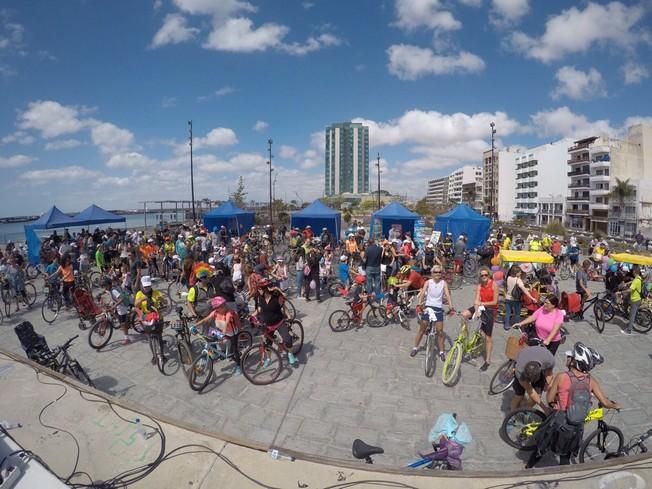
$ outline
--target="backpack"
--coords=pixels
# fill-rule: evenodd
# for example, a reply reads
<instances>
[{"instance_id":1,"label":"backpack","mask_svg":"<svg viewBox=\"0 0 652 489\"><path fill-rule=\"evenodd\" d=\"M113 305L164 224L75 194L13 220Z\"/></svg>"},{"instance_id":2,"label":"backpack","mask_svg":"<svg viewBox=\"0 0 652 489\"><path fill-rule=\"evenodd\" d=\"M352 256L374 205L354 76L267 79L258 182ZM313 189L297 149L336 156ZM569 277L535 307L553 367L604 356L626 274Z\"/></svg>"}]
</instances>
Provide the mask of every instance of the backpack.
<instances>
[{"instance_id":1,"label":"backpack","mask_svg":"<svg viewBox=\"0 0 652 489\"><path fill-rule=\"evenodd\" d=\"M127 290L122 287L114 287L114 290L118 291L122 299L122 304L127 307L128 307L134 304L133 303L131 295L128 290Z\"/></svg>"},{"instance_id":2,"label":"backpack","mask_svg":"<svg viewBox=\"0 0 652 489\"><path fill-rule=\"evenodd\" d=\"M586 374L585 379L579 379L573 372L567 372L571 383L569 391L569 403L566 412L566 420L569 425L583 425L584 421L590 410L591 406L590 374Z\"/></svg>"},{"instance_id":3,"label":"backpack","mask_svg":"<svg viewBox=\"0 0 652 489\"><path fill-rule=\"evenodd\" d=\"M511 297L516 301L521 301L523 294L521 287L519 287L518 282L518 278L514 285L512 288L511 293ZM507 280L505 280L506 289L506 293L510 293L507 289Z\"/></svg>"},{"instance_id":4,"label":"backpack","mask_svg":"<svg viewBox=\"0 0 652 489\"><path fill-rule=\"evenodd\" d=\"M649 296L650 292L648 288L648 284L644 283L641 279L641 288L640 295L641 299L645 299Z\"/></svg>"}]
</instances>

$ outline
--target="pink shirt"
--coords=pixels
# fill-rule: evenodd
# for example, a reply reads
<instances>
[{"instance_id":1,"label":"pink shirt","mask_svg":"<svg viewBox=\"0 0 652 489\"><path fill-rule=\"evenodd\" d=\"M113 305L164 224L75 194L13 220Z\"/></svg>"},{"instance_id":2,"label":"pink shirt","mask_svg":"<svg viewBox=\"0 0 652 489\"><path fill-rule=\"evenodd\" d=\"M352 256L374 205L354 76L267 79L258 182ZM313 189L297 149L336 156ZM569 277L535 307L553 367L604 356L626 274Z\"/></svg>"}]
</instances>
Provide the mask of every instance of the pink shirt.
<instances>
[{"instance_id":1,"label":"pink shirt","mask_svg":"<svg viewBox=\"0 0 652 489\"><path fill-rule=\"evenodd\" d=\"M536 334L540 339L545 340L553 329L554 329L555 325L563 323L564 318L562 310L556 308L549 313L545 311L544 307L541 307L534 312ZM561 341L561 335L559 331L551 341Z\"/></svg>"}]
</instances>

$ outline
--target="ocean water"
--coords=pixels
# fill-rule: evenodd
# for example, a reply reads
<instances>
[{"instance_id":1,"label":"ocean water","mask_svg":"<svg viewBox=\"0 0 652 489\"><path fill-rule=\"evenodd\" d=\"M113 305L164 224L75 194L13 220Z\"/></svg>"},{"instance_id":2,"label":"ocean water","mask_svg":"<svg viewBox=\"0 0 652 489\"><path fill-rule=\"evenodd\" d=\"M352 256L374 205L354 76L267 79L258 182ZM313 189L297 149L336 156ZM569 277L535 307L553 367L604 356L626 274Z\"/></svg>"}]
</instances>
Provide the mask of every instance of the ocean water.
<instances>
[{"instance_id":1,"label":"ocean water","mask_svg":"<svg viewBox=\"0 0 652 489\"><path fill-rule=\"evenodd\" d=\"M126 223L103 224L90 226L91 231L98 227L103 230L108 227L129 229L133 228L154 227L162 221L171 222L179 222L185 220L185 212L166 212L162 214L158 213L136 214L125 215L126 219ZM30 222L23 222L21 223L0 223L0 244L4 244L9 241L20 242L25 242L24 226ZM55 229L48 230L37 230L38 236L50 235ZM71 233L80 231L88 226L82 227L69 227L69 232ZM57 229L58 234L63 234L63 228Z\"/></svg>"}]
</instances>

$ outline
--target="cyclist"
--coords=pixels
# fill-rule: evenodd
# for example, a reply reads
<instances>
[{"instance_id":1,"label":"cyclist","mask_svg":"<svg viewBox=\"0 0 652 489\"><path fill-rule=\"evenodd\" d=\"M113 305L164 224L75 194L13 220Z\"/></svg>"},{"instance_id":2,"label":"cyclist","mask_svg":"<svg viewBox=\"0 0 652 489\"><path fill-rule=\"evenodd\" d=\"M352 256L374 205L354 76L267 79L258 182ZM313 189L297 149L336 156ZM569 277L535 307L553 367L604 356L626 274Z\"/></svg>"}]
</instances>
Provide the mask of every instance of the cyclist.
<instances>
[{"instance_id":1,"label":"cyclist","mask_svg":"<svg viewBox=\"0 0 652 489\"><path fill-rule=\"evenodd\" d=\"M621 409L620 405L605 396L597 379L593 378L589 373L595 366L603 363L603 357L593 349L577 341L572 350L566 352L566 363L567 371L556 374L547 392L547 402L556 409L535 432L534 439L537 445L530 458L525 468L533 468L548 450L552 450L560 456L560 465L568 465L572 454L577 452L581 442L583 433L583 423L569 423L567 415L569 409L577 398L576 393L583 391L587 391L595 396L603 407L610 409Z\"/></svg>"},{"instance_id":2,"label":"cyclist","mask_svg":"<svg viewBox=\"0 0 652 489\"><path fill-rule=\"evenodd\" d=\"M276 287L272 287L270 281L265 278L261 278L258 283L258 287L259 293L256 298L256 315L268 329L278 331L282 339L287 352L288 361L292 366L298 362L291 350L293 343L287 324L283 307L285 301L285 297L282 291Z\"/></svg>"},{"instance_id":3,"label":"cyclist","mask_svg":"<svg viewBox=\"0 0 652 489\"><path fill-rule=\"evenodd\" d=\"M576 289L576 293L580 294L581 298L581 302L582 306L591 296L590 290L588 289L589 271L592 265L591 260L585 259L582 263L582 267L576 273L575 277Z\"/></svg>"},{"instance_id":4,"label":"cyclist","mask_svg":"<svg viewBox=\"0 0 652 489\"><path fill-rule=\"evenodd\" d=\"M138 291L135 296L134 305L141 320L151 313L158 313L159 320L163 321L163 316L159 309L164 305L165 300L161 292L152 288L151 277L146 275L140 279L141 285L141 290Z\"/></svg>"},{"instance_id":5,"label":"cyclist","mask_svg":"<svg viewBox=\"0 0 652 489\"><path fill-rule=\"evenodd\" d=\"M449 311L453 309L452 301L449 289L447 284L442 278L442 270L441 265L435 265L432 269L431 273L432 277L425 282L417 298L418 309L423 311L419 318L419 329L416 336L415 345L410 353L411 358L416 355L422 338L425 333L429 323L434 319L440 360L445 361L443 328L444 326L443 299L445 298L449 307ZM425 307L421 306L425 300Z\"/></svg>"},{"instance_id":6,"label":"cyclist","mask_svg":"<svg viewBox=\"0 0 652 489\"><path fill-rule=\"evenodd\" d=\"M241 367L240 352L238 347L237 340L239 329L239 319L237 313L229 308L226 301L223 297L217 296L210 300L211 312L202 319L197 322L191 329L191 333L195 334L198 331L196 327L203 326L203 336L224 336L228 342L228 348L233 354L232 359L236 365L234 375L241 375ZM215 335L216 331L220 333Z\"/></svg>"},{"instance_id":7,"label":"cyclist","mask_svg":"<svg viewBox=\"0 0 652 489\"><path fill-rule=\"evenodd\" d=\"M360 316L362 312L361 304L367 299L367 292L365 288L366 278L364 275L356 275L353 280L353 285L349 288L345 302L350 307L354 314L354 318L358 329L362 327Z\"/></svg>"},{"instance_id":8,"label":"cyclist","mask_svg":"<svg viewBox=\"0 0 652 489\"><path fill-rule=\"evenodd\" d=\"M211 312L210 299L215 296L214 291L209 282L210 277L207 270L201 270L196 273L196 283L188 290L187 301L188 308L192 315L201 319L207 316Z\"/></svg>"},{"instance_id":9,"label":"cyclist","mask_svg":"<svg viewBox=\"0 0 652 489\"><path fill-rule=\"evenodd\" d=\"M546 385L550 385L553 378L553 370L555 363L555 358L549 350L541 346L527 346L518 353L514 370L515 380L513 384L514 395L511 401L511 410L519 408L527 392L529 400L529 406L539 405L543 410L547 409L541 397L541 393L544 389Z\"/></svg>"},{"instance_id":10,"label":"cyclist","mask_svg":"<svg viewBox=\"0 0 652 489\"><path fill-rule=\"evenodd\" d=\"M524 326L535 323L535 331L536 337L540 339L545 347L554 355L555 355L561 342L561 335L560 331L564 321L564 311L558 308L559 300L556 296L550 296L545 299L542 307L538 308L533 314L524 320L515 324L515 328Z\"/></svg>"},{"instance_id":11,"label":"cyclist","mask_svg":"<svg viewBox=\"0 0 652 489\"><path fill-rule=\"evenodd\" d=\"M65 255L61 260L60 265L54 273L48 276L48 281L53 280L59 274L62 278L63 285L62 290L62 294L64 299L65 307L69 310L72 301L71 296L71 292L75 284L74 272L72 263L69 256Z\"/></svg>"},{"instance_id":12,"label":"cyclist","mask_svg":"<svg viewBox=\"0 0 652 489\"><path fill-rule=\"evenodd\" d=\"M125 345L131 343L128 333L129 327L129 316L131 299L128 292L120 287L118 278L112 281L109 277L104 277L101 282L101 284L105 292L109 294L111 301L111 309L115 309L120 327L123 333L123 338L120 344Z\"/></svg>"},{"instance_id":13,"label":"cyclist","mask_svg":"<svg viewBox=\"0 0 652 489\"><path fill-rule=\"evenodd\" d=\"M484 372L489 368L491 361L491 357L493 346L492 334L499 296L498 286L494 280L490 278L490 270L486 267L481 267L479 273L479 284L476 290L474 306L462 312L462 316L467 320L471 318L479 308L479 306L484 306L484 310L481 313L481 325L480 330L485 339L485 350L484 354L485 358L484 364L479 369Z\"/></svg>"}]
</instances>

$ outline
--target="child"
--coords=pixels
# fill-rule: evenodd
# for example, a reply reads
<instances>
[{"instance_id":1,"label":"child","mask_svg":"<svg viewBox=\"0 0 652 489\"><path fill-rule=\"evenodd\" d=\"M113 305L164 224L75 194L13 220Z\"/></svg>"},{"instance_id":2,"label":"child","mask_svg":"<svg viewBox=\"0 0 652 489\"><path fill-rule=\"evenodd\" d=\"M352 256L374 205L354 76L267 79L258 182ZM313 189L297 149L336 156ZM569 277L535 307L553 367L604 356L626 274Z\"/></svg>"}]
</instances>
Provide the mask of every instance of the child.
<instances>
[{"instance_id":1,"label":"child","mask_svg":"<svg viewBox=\"0 0 652 489\"><path fill-rule=\"evenodd\" d=\"M272 271L272 276L279 281L279 288L283 291L287 289L288 285L288 269L284 259L282 256L278 256L276 263Z\"/></svg>"},{"instance_id":2,"label":"child","mask_svg":"<svg viewBox=\"0 0 652 489\"><path fill-rule=\"evenodd\" d=\"M349 280L349 271L348 258L345 254L340 257L340 262L338 270L339 280L344 284L344 288L348 288Z\"/></svg>"},{"instance_id":3,"label":"child","mask_svg":"<svg viewBox=\"0 0 652 489\"><path fill-rule=\"evenodd\" d=\"M366 278L364 275L357 275L354 280L353 284L349 290L345 301L349 306L353 312L354 317L353 318L358 328L361 327L361 318L359 317L362 311L362 303L367 298L365 286Z\"/></svg>"},{"instance_id":4,"label":"child","mask_svg":"<svg viewBox=\"0 0 652 489\"><path fill-rule=\"evenodd\" d=\"M232 280L234 284L237 288L241 288L243 283L243 278L241 258L237 255L234 259L232 276Z\"/></svg>"}]
</instances>

